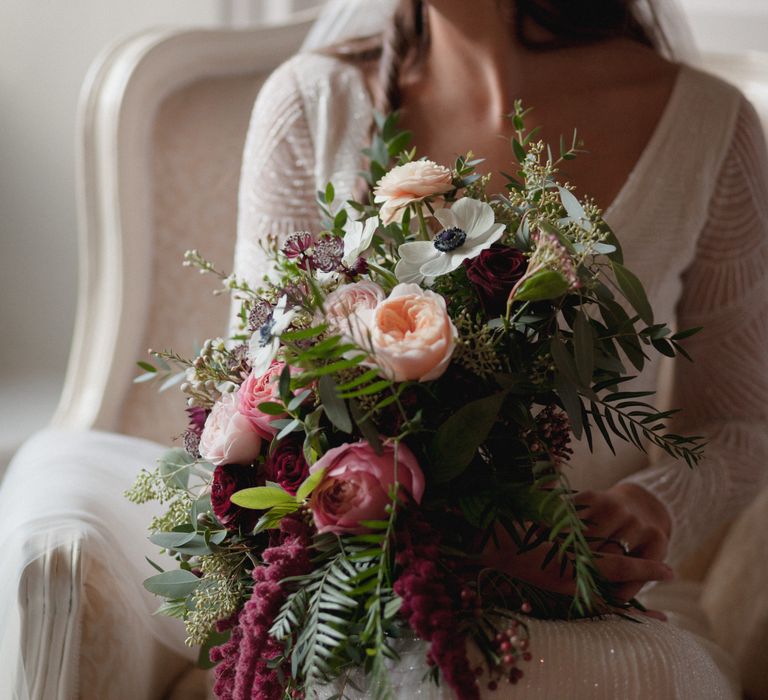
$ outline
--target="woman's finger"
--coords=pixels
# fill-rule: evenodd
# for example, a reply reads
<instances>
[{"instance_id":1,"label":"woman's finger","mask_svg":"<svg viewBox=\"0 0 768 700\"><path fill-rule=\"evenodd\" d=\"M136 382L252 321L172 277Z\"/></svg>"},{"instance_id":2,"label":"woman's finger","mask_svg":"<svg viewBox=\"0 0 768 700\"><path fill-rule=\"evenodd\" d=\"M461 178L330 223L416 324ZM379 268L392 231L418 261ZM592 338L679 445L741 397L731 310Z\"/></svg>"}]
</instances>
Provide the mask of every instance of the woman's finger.
<instances>
[{"instance_id":1,"label":"woman's finger","mask_svg":"<svg viewBox=\"0 0 768 700\"><path fill-rule=\"evenodd\" d=\"M675 578L672 569L667 565L657 560L607 553L601 555L597 562L597 567L607 580L614 583L627 583L631 582L642 583L650 581L667 581Z\"/></svg>"}]
</instances>

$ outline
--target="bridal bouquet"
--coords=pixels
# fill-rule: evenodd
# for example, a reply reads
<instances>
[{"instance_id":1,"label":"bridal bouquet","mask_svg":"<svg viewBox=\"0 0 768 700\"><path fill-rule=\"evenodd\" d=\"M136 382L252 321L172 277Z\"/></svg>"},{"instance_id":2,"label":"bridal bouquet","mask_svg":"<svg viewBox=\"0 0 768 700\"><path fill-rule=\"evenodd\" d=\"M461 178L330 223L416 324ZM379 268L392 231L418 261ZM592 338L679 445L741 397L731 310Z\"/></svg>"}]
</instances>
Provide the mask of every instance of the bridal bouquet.
<instances>
[{"instance_id":1,"label":"bridal bouquet","mask_svg":"<svg viewBox=\"0 0 768 700\"><path fill-rule=\"evenodd\" d=\"M559 164L577 155L576 141L556 156L524 126L525 111L518 105L514 114L516 171L503 195L489 195L471 153L448 168L417 157L393 117L377 118L378 130L367 154L373 196L368 203L337 203L332 184L318 195L324 230L296 232L281 243L269 242L275 266L260 289L220 272L194 250L185 263L218 276L239 305L240 328L233 338L207 340L194 360L159 351L141 379L181 380L189 418L181 447L169 451L155 471L143 471L128 497L138 502L157 498L167 509L150 524L151 541L176 559L179 568L158 571L144 586L166 599L160 611L185 620L189 644L199 644L216 668L215 692L222 699L300 697L335 679L340 695L352 673L368 673L372 697L390 697L387 664L397 657L398 638L421 638L430 669L466 700L504 680L515 684L530 656L526 616L584 616L626 610L602 577L566 480L571 438L626 440L642 449L650 443L693 465L701 455L698 440L669 433L664 424L671 412L658 412L648 401L649 393L624 390L631 371L641 372L649 350L674 357L684 336L656 322L639 280L624 264L618 242L592 202L580 200L556 178ZM488 564L502 534L520 552L540 547L574 583L574 596L550 594ZM485 662L472 666L465 650L474 643Z\"/></svg>"}]
</instances>

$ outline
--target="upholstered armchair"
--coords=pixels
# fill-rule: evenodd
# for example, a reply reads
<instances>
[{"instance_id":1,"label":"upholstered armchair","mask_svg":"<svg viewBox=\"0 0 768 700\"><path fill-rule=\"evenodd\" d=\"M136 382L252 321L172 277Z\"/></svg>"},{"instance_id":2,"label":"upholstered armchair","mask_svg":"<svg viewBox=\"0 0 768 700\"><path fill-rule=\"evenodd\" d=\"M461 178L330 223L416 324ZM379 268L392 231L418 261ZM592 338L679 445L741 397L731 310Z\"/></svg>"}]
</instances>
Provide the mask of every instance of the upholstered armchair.
<instances>
[{"instance_id":1,"label":"upholstered armchair","mask_svg":"<svg viewBox=\"0 0 768 700\"><path fill-rule=\"evenodd\" d=\"M79 514L104 508L104 493L111 488L115 504L137 470L155 458L159 448L151 441L165 443L180 430L178 394L158 393L133 383L136 360L144 357L147 347L188 349L204 338L224 333L228 310L225 298L211 296L209 285L181 265L184 250L195 248L228 269L234 245L239 164L250 110L264 76L298 49L312 18L306 14L287 25L240 31L154 31L125 41L104 54L91 70L81 103L79 181L81 225L81 285L76 330L64 393L52 426L61 446L62 464L77 459L77 436L95 429L144 438L120 483L61 487L75 490ZM94 541L109 542L114 532L67 536L68 522L47 522L56 545L31 540L20 578L18 614L23 662L31 679L27 694L33 700L203 698L207 691L203 674L192 672L194 654L183 645L183 631L179 622L148 615L158 602L142 591L142 609L113 609L122 585L138 587L151 570L140 554L153 555L156 548L148 544L117 572L113 564L94 554ZM768 528L768 491L763 494L714 544L687 567L686 574L703 582L702 602L719 642L735 655L745 687L752 699L768 699L768 586L768 538L761 537ZM760 56L710 56L708 68L741 85L768 120L768 58ZM142 539L151 508L115 505L115 529L137 541ZM22 469L37 459L34 437L12 464L0 501L17 498ZM168 641L162 645L153 633L160 623Z\"/></svg>"}]
</instances>

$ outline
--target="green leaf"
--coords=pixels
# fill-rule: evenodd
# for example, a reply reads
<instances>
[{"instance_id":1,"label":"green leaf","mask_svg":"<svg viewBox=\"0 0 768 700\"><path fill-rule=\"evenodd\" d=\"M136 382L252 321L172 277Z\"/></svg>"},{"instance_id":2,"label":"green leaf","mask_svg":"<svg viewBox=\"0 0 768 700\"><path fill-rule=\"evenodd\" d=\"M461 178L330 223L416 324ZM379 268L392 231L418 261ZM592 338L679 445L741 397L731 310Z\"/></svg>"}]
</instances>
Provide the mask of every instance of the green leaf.
<instances>
[{"instance_id":1,"label":"green leaf","mask_svg":"<svg viewBox=\"0 0 768 700\"><path fill-rule=\"evenodd\" d=\"M437 431L433 440L431 452L432 460L431 476L436 483L444 483L459 476L470 463L479 447L486 439L497 419L500 410L507 395L506 391L467 403L444 422Z\"/></svg>"},{"instance_id":2,"label":"green leaf","mask_svg":"<svg viewBox=\"0 0 768 700\"><path fill-rule=\"evenodd\" d=\"M574 347L575 361L578 377L582 386L588 386L591 382L594 369L594 342L592 328L588 318L582 309L576 316L574 327L574 336L573 341Z\"/></svg>"},{"instance_id":3,"label":"green leaf","mask_svg":"<svg viewBox=\"0 0 768 700\"><path fill-rule=\"evenodd\" d=\"M258 410L265 414L270 415L276 416L280 415L284 415L286 411L286 407L280 403L272 402L263 402L258 405Z\"/></svg>"},{"instance_id":4,"label":"green leaf","mask_svg":"<svg viewBox=\"0 0 768 700\"><path fill-rule=\"evenodd\" d=\"M518 140L513 138L511 141L514 154L518 161L518 162L523 163L525 160L527 155L525 150Z\"/></svg>"},{"instance_id":5,"label":"green leaf","mask_svg":"<svg viewBox=\"0 0 768 700\"><path fill-rule=\"evenodd\" d=\"M151 364L147 362L143 361L138 361L136 364L142 369L149 373L156 373L157 369Z\"/></svg>"},{"instance_id":6,"label":"green leaf","mask_svg":"<svg viewBox=\"0 0 768 700\"><path fill-rule=\"evenodd\" d=\"M567 189L563 187L558 187L560 198L569 218L576 222L577 224L581 224L583 220L589 220L581 204L575 196Z\"/></svg>"},{"instance_id":7,"label":"green leaf","mask_svg":"<svg viewBox=\"0 0 768 700\"><path fill-rule=\"evenodd\" d=\"M624 295L646 324L653 325L653 312L646 295L645 291L641 282L632 272L616 261L612 261L612 265L617 282Z\"/></svg>"},{"instance_id":8,"label":"green leaf","mask_svg":"<svg viewBox=\"0 0 768 700\"><path fill-rule=\"evenodd\" d=\"M324 197L326 204L331 204L335 197L335 191L332 183L330 181L326 187Z\"/></svg>"},{"instance_id":9,"label":"green leaf","mask_svg":"<svg viewBox=\"0 0 768 700\"><path fill-rule=\"evenodd\" d=\"M352 433L352 421L345 401L337 395L335 379L330 375L325 375L320 378L318 386L321 401L326 414L335 427L342 432L347 433Z\"/></svg>"},{"instance_id":10,"label":"green leaf","mask_svg":"<svg viewBox=\"0 0 768 700\"><path fill-rule=\"evenodd\" d=\"M402 131L386 143L389 156L395 158L403 151L407 149L412 139L412 132L408 131Z\"/></svg>"},{"instance_id":11,"label":"green leaf","mask_svg":"<svg viewBox=\"0 0 768 700\"><path fill-rule=\"evenodd\" d=\"M179 489L186 489L189 477L189 469L196 460L182 448L177 447L169 450L162 455L158 462L160 473L172 487Z\"/></svg>"},{"instance_id":12,"label":"green leaf","mask_svg":"<svg viewBox=\"0 0 768 700\"><path fill-rule=\"evenodd\" d=\"M281 336L281 340L288 341L298 341L313 338L322 335L327 330L328 326L327 324L320 324L320 325L309 327L309 328L285 332Z\"/></svg>"},{"instance_id":13,"label":"green leaf","mask_svg":"<svg viewBox=\"0 0 768 700\"><path fill-rule=\"evenodd\" d=\"M325 470L320 469L309 476L300 486L296 494L296 501L303 501L312 493L315 488L322 480L325 474Z\"/></svg>"},{"instance_id":14,"label":"green leaf","mask_svg":"<svg viewBox=\"0 0 768 700\"><path fill-rule=\"evenodd\" d=\"M278 385L278 393L283 404L289 403L292 397L290 388L291 382L291 373L289 364L287 362L280 375Z\"/></svg>"},{"instance_id":15,"label":"green leaf","mask_svg":"<svg viewBox=\"0 0 768 700\"><path fill-rule=\"evenodd\" d=\"M515 300L522 301L535 301L555 299L565 294L569 288L568 282L562 274L556 271L550 270L540 270L532 275L521 284L515 293Z\"/></svg>"},{"instance_id":16,"label":"green leaf","mask_svg":"<svg viewBox=\"0 0 768 700\"><path fill-rule=\"evenodd\" d=\"M212 631L200 648L197 661L197 667L204 670L212 669L216 664L210 660L210 652L213 647L222 645L230 639L231 630L227 630L223 632Z\"/></svg>"},{"instance_id":17,"label":"green leaf","mask_svg":"<svg viewBox=\"0 0 768 700\"><path fill-rule=\"evenodd\" d=\"M285 491L276 487L254 487L241 490L234 493L231 497L231 502L241 507L258 510L263 510L277 506L295 503L295 498Z\"/></svg>"},{"instance_id":18,"label":"green leaf","mask_svg":"<svg viewBox=\"0 0 768 700\"><path fill-rule=\"evenodd\" d=\"M151 593L167 598L184 598L193 593L201 581L196 575L188 571L181 569L169 571L153 576L145 580L143 585Z\"/></svg>"},{"instance_id":19,"label":"green leaf","mask_svg":"<svg viewBox=\"0 0 768 700\"><path fill-rule=\"evenodd\" d=\"M555 378L555 389L563 404L563 407L568 415L572 430L576 439L580 439L583 427L583 417L581 400L574 385L565 378L562 374L558 374Z\"/></svg>"},{"instance_id":20,"label":"green leaf","mask_svg":"<svg viewBox=\"0 0 768 700\"><path fill-rule=\"evenodd\" d=\"M275 441L279 441L283 439L293 432L297 430L301 425L301 421L298 419L293 419L283 426L275 437Z\"/></svg>"},{"instance_id":21,"label":"green leaf","mask_svg":"<svg viewBox=\"0 0 768 700\"><path fill-rule=\"evenodd\" d=\"M583 386L576 366L576 362L564 343L559 333L555 333L550 342L550 352L557 368L558 372L569 382L577 386Z\"/></svg>"},{"instance_id":22,"label":"green leaf","mask_svg":"<svg viewBox=\"0 0 768 700\"><path fill-rule=\"evenodd\" d=\"M177 549L193 540L196 536L196 532L157 532L149 535L149 540L154 544L165 549Z\"/></svg>"}]
</instances>

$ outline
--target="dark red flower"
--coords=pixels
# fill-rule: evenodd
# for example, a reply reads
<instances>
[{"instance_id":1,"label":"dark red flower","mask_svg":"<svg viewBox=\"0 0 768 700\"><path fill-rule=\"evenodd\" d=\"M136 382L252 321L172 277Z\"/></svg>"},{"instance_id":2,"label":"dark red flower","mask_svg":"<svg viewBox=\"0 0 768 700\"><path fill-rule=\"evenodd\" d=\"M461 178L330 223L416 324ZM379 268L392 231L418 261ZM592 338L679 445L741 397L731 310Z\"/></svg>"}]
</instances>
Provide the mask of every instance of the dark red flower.
<instances>
[{"instance_id":1,"label":"dark red flower","mask_svg":"<svg viewBox=\"0 0 768 700\"><path fill-rule=\"evenodd\" d=\"M304 457L302 440L286 438L280 441L266 462L266 478L277 483L285 490L294 495L303 481L308 477L309 467Z\"/></svg>"},{"instance_id":2,"label":"dark red flower","mask_svg":"<svg viewBox=\"0 0 768 700\"><path fill-rule=\"evenodd\" d=\"M189 418L189 424L188 429L193 432L194 432L199 436L202 432L208 415L210 411L201 407L189 407L185 409Z\"/></svg>"},{"instance_id":3,"label":"dark red flower","mask_svg":"<svg viewBox=\"0 0 768 700\"><path fill-rule=\"evenodd\" d=\"M247 488L264 485L265 481L261 470L253 466L233 464L223 464L216 467L211 486L211 500L213 512L222 525L229 530L236 531L241 528L245 532L252 530L258 520L260 513L251 509L242 508L231 503L231 497L235 492Z\"/></svg>"},{"instance_id":4,"label":"dark red flower","mask_svg":"<svg viewBox=\"0 0 768 700\"><path fill-rule=\"evenodd\" d=\"M525 273L527 268L527 261L522 252L518 249L495 243L490 248L481 252L479 256L464 262L467 277L475 287L486 311L490 314L501 314L505 311L508 296L513 287L522 277Z\"/></svg>"}]
</instances>

